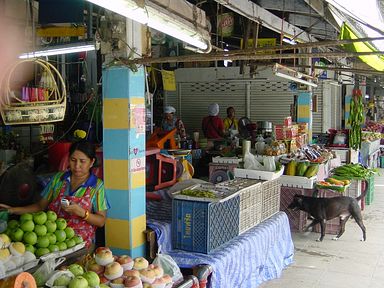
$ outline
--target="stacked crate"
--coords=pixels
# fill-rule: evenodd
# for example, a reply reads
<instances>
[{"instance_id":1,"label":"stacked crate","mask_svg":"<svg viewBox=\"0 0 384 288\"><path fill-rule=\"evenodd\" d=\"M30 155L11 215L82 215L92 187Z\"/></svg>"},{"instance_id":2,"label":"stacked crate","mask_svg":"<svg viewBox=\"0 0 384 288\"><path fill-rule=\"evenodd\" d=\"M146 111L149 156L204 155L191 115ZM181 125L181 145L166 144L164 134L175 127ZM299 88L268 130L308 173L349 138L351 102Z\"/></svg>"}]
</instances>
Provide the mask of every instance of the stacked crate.
<instances>
[{"instance_id":1,"label":"stacked crate","mask_svg":"<svg viewBox=\"0 0 384 288\"><path fill-rule=\"evenodd\" d=\"M278 179L267 181L266 181L262 183L262 188L261 186L262 194L262 215L261 217L262 221L270 217L276 213L280 210L280 193L281 185Z\"/></svg>"}]
</instances>

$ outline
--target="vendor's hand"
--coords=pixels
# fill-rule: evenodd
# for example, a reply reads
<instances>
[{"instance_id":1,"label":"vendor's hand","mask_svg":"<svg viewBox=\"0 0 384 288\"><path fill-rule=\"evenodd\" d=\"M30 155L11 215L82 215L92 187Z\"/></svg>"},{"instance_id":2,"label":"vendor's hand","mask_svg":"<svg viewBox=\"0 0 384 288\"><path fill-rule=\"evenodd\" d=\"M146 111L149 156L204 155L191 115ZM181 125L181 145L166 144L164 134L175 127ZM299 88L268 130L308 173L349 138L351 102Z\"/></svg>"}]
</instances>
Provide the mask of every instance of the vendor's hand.
<instances>
[{"instance_id":1,"label":"vendor's hand","mask_svg":"<svg viewBox=\"0 0 384 288\"><path fill-rule=\"evenodd\" d=\"M66 212L72 215L75 215L82 218L85 214L85 209L84 209L77 204L71 204L66 206L62 205L62 209Z\"/></svg>"}]
</instances>

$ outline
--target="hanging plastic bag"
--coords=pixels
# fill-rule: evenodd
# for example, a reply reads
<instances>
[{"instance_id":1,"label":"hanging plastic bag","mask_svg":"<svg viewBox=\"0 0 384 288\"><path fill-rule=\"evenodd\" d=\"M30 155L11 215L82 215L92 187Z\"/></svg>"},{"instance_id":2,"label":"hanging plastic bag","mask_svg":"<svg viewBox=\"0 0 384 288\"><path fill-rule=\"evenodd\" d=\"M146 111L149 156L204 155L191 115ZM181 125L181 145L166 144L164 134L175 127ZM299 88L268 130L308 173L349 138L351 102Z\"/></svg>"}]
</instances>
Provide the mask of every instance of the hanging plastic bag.
<instances>
[{"instance_id":1,"label":"hanging plastic bag","mask_svg":"<svg viewBox=\"0 0 384 288\"><path fill-rule=\"evenodd\" d=\"M249 152L245 152L244 157L244 168L246 169L255 170L259 170L264 171L265 169L265 167L258 161L257 160L255 156Z\"/></svg>"},{"instance_id":2,"label":"hanging plastic bag","mask_svg":"<svg viewBox=\"0 0 384 288\"><path fill-rule=\"evenodd\" d=\"M183 280L183 276L177 264L171 256L159 252L153 262L153 264L159 265L164 271L164 274L167 274L171 276L174 283L178 283L182 281Z\"/></svg>"},{"instance_id":3,"label":"hanging plastic bag","mask_svg":"<svg viewBox=\"0 0 384 288\"><path fill-rule=\"evenodd\" d=\"M73 273L71 271L67 270L62 270L64 271L56 271L53 273L45 284L47 286L53 288L66 288L69 284L70 281L75 277Z\"/></svg>"},{"instance_id":4,"label":"hanging plastic bag","mask_svg":"<svg viewBox=\"0 0 384 288\"><path fill-rule=\"evenodd\" d=\"M53 273L56 267L65 261L65 257L62 257L57 259L53 258L50 258L45 261L33 274L33 276L36 282L37 286L44 286L47 281Z\"/></svg>"}]
</instances>

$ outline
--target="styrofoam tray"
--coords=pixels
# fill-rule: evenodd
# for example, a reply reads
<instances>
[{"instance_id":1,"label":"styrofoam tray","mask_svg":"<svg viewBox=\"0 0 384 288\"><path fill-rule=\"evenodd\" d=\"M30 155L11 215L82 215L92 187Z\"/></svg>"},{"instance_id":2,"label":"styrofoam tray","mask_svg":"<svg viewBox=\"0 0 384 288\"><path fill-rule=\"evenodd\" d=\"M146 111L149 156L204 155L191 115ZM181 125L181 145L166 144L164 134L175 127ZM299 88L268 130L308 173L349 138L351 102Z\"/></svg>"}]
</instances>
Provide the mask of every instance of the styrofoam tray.
<instances>
[{"instance_id":1,"label":"styrofoam tray","mask_svg":"<svg viewBox=\"0 0 384 288\"><path fill-rule=\"evenodd\" d=\"M233 157L225 157L217 156L212 158L212 163L225 164L239 164L242 160L241 158Z\"/></svg>"},{"instance_id":2,"label":"styrofoam tray","mask_svg":"<svg viewBox=\"0 0 384 288\"><path fill-rule=\"evenodd\" d=\"M279 177L279 182L280 182L282 186L291 187L304 188L308 189L312 189L317 179L317 176L314 176L310 178L299 176L281 175L280 179Z\"/></svg>"},{"instance_id":3,"label":"styrofoam tray","mask_svg":"<svg viewBox=\"0 0 384 288\"><path fill-rule=\"evenodd\" d=\"M0 274L0 279L6 278L11 276L19 274L24 271L26 271L38 265L39 261L39 259L35 259L18 267L14 269L9 270L2 274Z\"/></svg>"},{"instance_id":4,"label":"styrofoam tray","mask_svg":"<svg viewBox=\"0 0 384 288\"><path fill-rule=\"evenodd\" d=\"M235 177L244 178L256 179L263 180L273 180L278 178L282 175L283 175L284 170L284 166L280 171L276 172L272 172L256 170L252 170L246 169L236 168L234 169L234 173Z\"/></svg>"},{"instance_id":5,"label":"styrofoam tray","mask_svg":"<svg viewBox=\"0 0 384 288\"><path fill-rule=\"evenodd\" d=\"M83 242L81 243L76 245L71 248L62 251L52 252L54 253L49 253L40 257L39 259L40 259L44 262L52 258L57 258L65 256L81 249L84 247L85 247L85 242Z\"/></svg>"},{"instance_id":6,"label":"styrofoam tray","mask_svg":"<svg viewBox=\"0 0 384 288\"><path fill-rule=\"evenodd\" d=\"M218 198L213 198L195 197L181 194L181 193L184 189L182 190L177 191L171 194L174 199L177 199L204 202L222 202L226 201L239 194L240 190L232 187L216 186L212 184L197 184L192 186L185 188L186 189L195 190L205 190L213 192L217 197Z\"/></svg>"}]
</instances>

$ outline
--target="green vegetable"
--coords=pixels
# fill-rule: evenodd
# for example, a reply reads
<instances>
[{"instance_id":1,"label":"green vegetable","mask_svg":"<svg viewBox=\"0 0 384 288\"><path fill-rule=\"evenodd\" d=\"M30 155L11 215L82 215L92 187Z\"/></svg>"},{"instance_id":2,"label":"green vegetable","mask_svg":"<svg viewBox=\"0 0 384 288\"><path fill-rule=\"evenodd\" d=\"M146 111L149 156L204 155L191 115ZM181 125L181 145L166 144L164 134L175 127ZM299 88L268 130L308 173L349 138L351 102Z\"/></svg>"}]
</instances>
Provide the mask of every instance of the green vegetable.
<instances>
[{"instance_id":1,"label":"green vegetable","mask_svg":"<svg viewBox=\"0 0 384 288\"><path fill-rule=\"evenodd\" d=\"M360 149L361 147L362 132L361 131L361 125L364 124L364 108L362 98L361 90L357 89L354 89L352 98L350 104L350 113L347 124L350 124L351 128L349 132L349 147L355 150Z\"/></svg>"},{"instance_id":2,"label":"green vegetable","mask_svg":"<svg viewBox=\"0 0 384 288\"><path fill-rule=\"evenodd\" d=\"M190 189L184 189L186 190L182 190L180 194L183 195L195 197L206 198L216 198L216 196L213 192L209 191L197 190L198 189L194 190Z\"/></svg>"},{"instance_id":3,"label":"green vegetable","mask_svg":"<svg viewBox=\"0 0 384 288\"><path fill-rule=\"evenodd\" d=\"M345 179L353 179L366 180L370 178L370 177L378 172L378 169L374 169L366 168L359 164L347 164L333 169L333 174L337 177L341 177Z\"/></svg>"}]
</instances>

